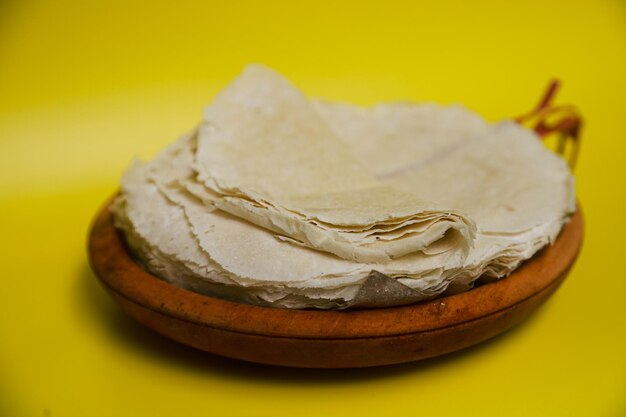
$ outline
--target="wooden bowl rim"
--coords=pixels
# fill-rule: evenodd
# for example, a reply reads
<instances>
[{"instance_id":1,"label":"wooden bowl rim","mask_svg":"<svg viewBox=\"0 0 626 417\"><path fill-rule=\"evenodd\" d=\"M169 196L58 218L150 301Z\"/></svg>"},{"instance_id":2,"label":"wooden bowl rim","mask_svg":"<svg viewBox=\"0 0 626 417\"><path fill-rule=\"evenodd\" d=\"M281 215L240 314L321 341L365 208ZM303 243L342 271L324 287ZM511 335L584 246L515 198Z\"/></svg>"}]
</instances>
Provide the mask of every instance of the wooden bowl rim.
<instances>
[{"instance_id":1,"label":"wooden bowl rim","mask_svg":"<svg viewBox=\"0 0 626 417\"><path fill-rule=\"evenodd\" d=\"M543 249L506 278L458 294L410 305L386 308L339 311L293 310L258 306L228 301L190 291L170 284L145 271L132 259L121 234L114 226L109 200L98 213L89 232L88 249L91 267L104 286L110 291L155 312L192 323L232 332L265 336L310 339L346 339L387 337L439 330L480 319L514 307L559 281L574 263L582 244L583 220L580 207L553 244Z\"/></svg>"}]
</instances>

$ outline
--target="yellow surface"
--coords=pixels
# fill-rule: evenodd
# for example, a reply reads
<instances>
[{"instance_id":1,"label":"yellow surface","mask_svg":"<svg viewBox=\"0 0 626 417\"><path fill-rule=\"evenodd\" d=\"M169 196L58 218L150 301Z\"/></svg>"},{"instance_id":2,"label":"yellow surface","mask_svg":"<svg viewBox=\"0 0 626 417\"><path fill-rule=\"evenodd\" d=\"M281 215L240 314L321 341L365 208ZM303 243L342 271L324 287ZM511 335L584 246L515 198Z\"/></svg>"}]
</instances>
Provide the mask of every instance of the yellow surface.
<instances>
[{"instance_id":1,"label":"yellow surface","mask_svg":"<svg viewBox=\"0 0 626 417\"><path fill-rule=\"evenodd\" d=\"M5 1L0 2L0 375L0 416L148 416L245 415L268 416L373 415L422 416L626 416L626 281L623 271L626 229L626 142L624 138L626 82L626 4L622 1L490 1L454 2L348 1L287 2L265 1L131 2ZM555 75L565 82L557 101L577 104L588 121L576 176L587 223L584 250L570 277L548 304L518 329L469 351L422 363L369 370L324 371L286 370L240 363L202 354L162 339L125 318L99 288L86 263L85 236L92 215L115 188L119 176L134 154L149 156L198 121L204 103L247 62L262 62L279 69L309 94L365 104L392 99L431 100L444 103L460 101L492 120L521 113L534 105L546 82Z\"/></svg>"}]
</instances>

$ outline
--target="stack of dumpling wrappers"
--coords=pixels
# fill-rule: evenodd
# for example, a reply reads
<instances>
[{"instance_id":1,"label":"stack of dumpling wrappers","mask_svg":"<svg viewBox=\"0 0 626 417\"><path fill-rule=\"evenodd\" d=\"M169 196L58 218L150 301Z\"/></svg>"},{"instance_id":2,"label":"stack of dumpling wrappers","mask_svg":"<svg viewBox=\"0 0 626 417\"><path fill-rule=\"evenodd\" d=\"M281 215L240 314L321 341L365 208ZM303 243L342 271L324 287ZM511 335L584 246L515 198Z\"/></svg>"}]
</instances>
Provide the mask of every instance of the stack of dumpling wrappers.
<instances>
[{"instance_id":1,"label":"stack of dumpling wrappers","mask_svg":"<svg viewBox=\"0 0 626 417\"><path fill-rule=\"evenodd\" d=\"M504 277L554 239L576 209L573 179L565 161L545 148L535 133L509 120L491 124L461 106L444 107L431 104L386 103L369 108L311 100L278 73L261 66L250 66L215 98L198 126L147 163L135 161L124 175L120 195L113 204L116 226L123 231L130 249L145 269L177 286L231 300L275 307L335 309L402 305L470 289L478 279L486 281Z\"/></svg>"}]
</instances>

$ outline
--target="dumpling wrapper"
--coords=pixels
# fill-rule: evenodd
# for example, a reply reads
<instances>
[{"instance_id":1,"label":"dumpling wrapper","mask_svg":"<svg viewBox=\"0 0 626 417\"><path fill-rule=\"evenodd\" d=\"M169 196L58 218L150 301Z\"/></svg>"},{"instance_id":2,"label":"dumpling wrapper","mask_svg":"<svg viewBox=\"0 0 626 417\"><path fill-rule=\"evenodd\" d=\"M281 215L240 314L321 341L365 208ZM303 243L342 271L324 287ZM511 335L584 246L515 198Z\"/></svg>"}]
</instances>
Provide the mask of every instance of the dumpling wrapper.
<instances>
[{"instance_id":1,"label":"dumpling wrapper","mask_svg":"<svg viewBox=\"0 0 626 417\"><path fill-rule=\"evenodd\" d=\"M204 121L199 128L195 169L199 172L198 178L212 193L213 204L220 209L298 241L307 246L332 253L345 259L363 262L383 262L426 249L441 238L456 244L440 245L443 250L460 250L467 254L474 238L475 224L454 207L440 205L382 184L352 154L348 147L338 139L306 98L285 79L271 70L258 66L252 66L218 95L205 112Z\"/></svg>"},{"instance_id":2,"label":"dumpling wrapper","mask_svg":"<svg viewBox=\"0 0 626 417\"><path fill-rule=\"evenodd\" d=\"M459 106L445 107L431 105L383 104L368 109L350 105L317 101L314 105L336 134L371 171L380 182L444 205L459 207L475 221L480 232L512 234L528 230L533 227L570 214L575 210L575 196L572 176L564 160L546 149L534 133L512 121L504 121L494 124L487 124L476 115Z\"/></svg>"},{"instance_id":3,"label":"dumpling wrapper","mask_svg":"<svg viewBox=\"0 0 626 417\"><path fill-rule=\"evenodd\" d=\"M196 134L187 135L146 165L135 164L124 177L121 197L115 207L117 224L124 230L132 248L151 271L176 284L196 291L244 302L289 308L344 308L352 306L377 307L410 303L441 294L467 290L480 277L484 280L496 279L508 274L522 262L554 239L575 208L573 181L565 163L544 148L534 134L510 122L490 125L460 107L397 104L382 105L367 109L341 104L315 103L316 110L336 134L379 181L400 188L405 192L440 200L459 207L479 219L476 245L466 258L453 251L439 250L432 244L433 257L420 252L382 264L353 262L314 250L284 235L275 235L244 220L215 209L216 192L197 179ZM400 234L403 228L382 223L375 227ZM489 201L475 198L484 194ZM173 230L177 241L171 243ZM394 160L393 154L403 156Z\"/></svg>"},{"instance_id":4,"label":"dumpling wrapper","mask_svg":"<svg viewBox=\"0 0 626 417\"><path fill-rule=\"evenodd\" d=\"M507 275L524 260L529 258L539 249L554 240L576 209L574 180L565 161L545 148L535 133L511 121L504 121L491 125L485 123L477 116L459 106L441 107L432 105L382 104L368 109L350 105L318 101L314 105L342 141L348 144L361 162L372 167L372 171L379 181L425 199L456 207L465 212L475 221L478 228L475 245L465 263L464 270L471 271L468 280L489 271L496 264L502 265L492 277Z\"/></svg>"},{"instance_id":5,"label":"dumpling wrapper","mask_svg":"<svg viewBox=\"0 0 626 417\"><path fill-rule=\"evenodd\" d=\"M330 286L329 277L353 275L359 271L368 274L373 268L392 276L418 277L435 269L460 267L465 257L459 252L440 253L436 256L429 256L422 253L417 253L383 264L348 261L326 253L314 250L273 235L254 225L219 210L214 211L208 210L202 202L188 199L181 203L191 221L200 244L213 260L222 265L229 264L232 272L239 276L266 282L288 282L292 283L306 281L306 286ZM182 169L170 169L158 163L151 171L151 177L159 183L179 183L186 177ZM171 149L176 153L163 157L165 161L187 160L187 163L178 164L174 163L170 167L187 165L191 159L195 142L192 137L179 142L179 147ZM231 254L236 254L237 258L246 257L244 262L231 260ZM319 279L317 285L315 279Z\"/></svg>"},{"instance_id":6,"label":"dumpling wrapper","mask_svg":"<svg viewBox=\"0 0 626 417\"><path fill-rule=\"evenodd\" d=\"M202 288L199 284L203 279L215 284L245 286L248 297L240 297L239 300L283 307L343 308L358 305L378 306L414 302L431 297L447 287L445 269L451 273L462 264L464 257L458 253L433 256L417 254L401 258L384 265L356 263L278 239L263 229L218 210L214 210L188 194L184 188L178 186L179 181L193 174L188 168L192 156L191 147L194 138L187 136L160 154L155 160L144 166L134 165L123 179L123 193L132 192L133 196L125 201L125 210L129 212L144 236L151 240L149 247L157 248L159 252L167 252L174 264L185 263L187 256L172 254L177 246L183 252L188 251L189 239L172 247L170 235L174 231L186 237L191 233L195 237L193 253L202 252L204 256L195 263L210 265L191 278L187 273L184 280L191 281L193 290L224 296L226 290L209 286ZM371 298L371 289L380 287L381 275L390 280L394 277L405 277L405 284L390 282L385 295ZM153 261L150 265L157 273L171 267L166 261L163 266ZM229 276L229 281L215 279L216 274ZM170 216L166 224L161 216ZM177 209L186 213L182 219ZM178 284L170 275L164 277ZM227 298L232 298L233 291L229 290ZM132 248L141 254L141 248ZM155 187L162 192L156 194Z\"/></svg>"}]
</instances>

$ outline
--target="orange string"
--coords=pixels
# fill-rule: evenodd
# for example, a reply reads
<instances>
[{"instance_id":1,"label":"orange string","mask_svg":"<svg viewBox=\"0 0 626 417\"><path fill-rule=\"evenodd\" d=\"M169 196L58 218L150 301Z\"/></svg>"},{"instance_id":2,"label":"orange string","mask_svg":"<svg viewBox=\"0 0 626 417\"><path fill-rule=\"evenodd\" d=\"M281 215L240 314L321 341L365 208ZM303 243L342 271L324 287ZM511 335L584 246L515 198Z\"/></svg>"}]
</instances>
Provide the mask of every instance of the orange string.
<instances>
[{"instance_id":1,"label":"orange string","mask_svg":"<svg viewBox=\"0 0 626 417\"><path fill-rule=\"evenodd\" d=\"M568 161L571 168L574 168L577 159L580 142L580 133L582 126L582 118L576 108L572 106L555 106L551 104L560 86L559 80L552 80L548 86L543 96L536 107L528 113L518 117L515 119L518 123L526 125L533 130L542 138L555 134L559 136L557 152L564 156L567 142L572 142L572 150Z\"/></svg>"}]
</instances>

